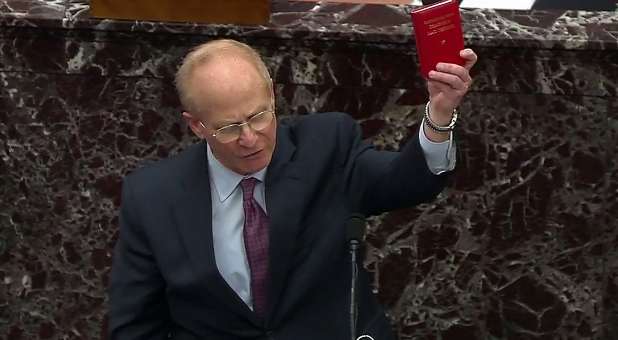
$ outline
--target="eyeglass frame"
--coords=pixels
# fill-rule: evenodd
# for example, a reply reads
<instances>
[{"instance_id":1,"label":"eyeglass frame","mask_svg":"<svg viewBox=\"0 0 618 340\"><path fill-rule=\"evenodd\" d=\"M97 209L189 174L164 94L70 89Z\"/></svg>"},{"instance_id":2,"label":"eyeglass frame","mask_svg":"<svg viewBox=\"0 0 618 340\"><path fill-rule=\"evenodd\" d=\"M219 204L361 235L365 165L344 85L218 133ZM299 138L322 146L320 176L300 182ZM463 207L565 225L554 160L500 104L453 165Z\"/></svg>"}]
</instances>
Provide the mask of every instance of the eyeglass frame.
<instances>
[{"instance_id":1,"label":"eyeglass frame","mask_svg":"<svg viewBox=\"0 0 618 340\"><path fill-rule=\"evenodd\" d=\"M241 123L235 123L229 124L215 130L213 134L211 134L212 137L217 138L217 136L222 130L233 127L238 127L240 132L237 138L233 139L228 142L221 142L218 138L217 140L222 143L226 144L239 140L242 133L242 127L246 125L252 130L256 132L264 130L272 121L275 116L274 103L270 105L273 107L259 112L252 115L247 119L246 119ZM264 114L269 112L272 116L270 121L268 125L262 129L259 130L254 128L251 124L251 120ZM199 122L202 127L206 129L206 125L200 120Z\"/></svg>"}]
</instances>

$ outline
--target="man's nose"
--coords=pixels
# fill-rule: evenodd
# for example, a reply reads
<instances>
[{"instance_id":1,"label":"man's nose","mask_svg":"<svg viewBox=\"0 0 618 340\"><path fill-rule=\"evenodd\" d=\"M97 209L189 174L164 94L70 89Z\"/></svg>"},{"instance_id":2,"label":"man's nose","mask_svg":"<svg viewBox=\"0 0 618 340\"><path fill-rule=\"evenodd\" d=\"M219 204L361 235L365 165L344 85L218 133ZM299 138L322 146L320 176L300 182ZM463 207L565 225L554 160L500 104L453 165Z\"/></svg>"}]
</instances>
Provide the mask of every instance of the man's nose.
<instances>
[{"instance_id":1,"label":"man's nose","mask_svg":"<svg viewBox=\"0 0 618 340\"><path fill-rule=\"evenodd\" d=\"M241 131L239 139L240 146L241 145L245 147L250 147L254 146L257 140L257 135L255 131L248 125L250 124L246 124L241 127Z\"/></svg>"}]
</instances>

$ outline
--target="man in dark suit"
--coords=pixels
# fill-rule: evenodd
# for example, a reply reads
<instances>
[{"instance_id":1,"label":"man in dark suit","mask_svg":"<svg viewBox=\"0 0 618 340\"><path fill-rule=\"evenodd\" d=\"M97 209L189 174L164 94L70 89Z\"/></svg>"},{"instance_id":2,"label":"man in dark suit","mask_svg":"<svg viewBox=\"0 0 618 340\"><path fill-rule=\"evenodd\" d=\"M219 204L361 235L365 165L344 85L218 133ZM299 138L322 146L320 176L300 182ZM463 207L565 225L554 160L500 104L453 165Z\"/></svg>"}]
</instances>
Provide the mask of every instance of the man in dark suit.
<instances>
[{"instance_id":1,"label":"man in dark suit","mask_svg":"<svg viewBox=\"0 0 618 340\"><path fill-rule=\"evenodd\" d=\"M423 126L400 152L380 152L363 142L359 128L353 119L343 114L314 114L285 125L276 119L272 81L260 57L249 46L230 40L218 40L198 47L188 55L179 69L176 82L184 109L183 116L193 132L206 142L191 146L176 156L143 168L124 178L120 217L120 235L114 255L110 287L110 330L112 339L203 339L214 340L259 339L350 339L348 317L350 274L344 224L352 213L374 214L431 200L444 188L446 173L455 166L451 132L455 121L454 110L471 84L469 70L477 60L471 49L460 52L466 65L440 64L427 81L430 97ZM389 323L371 291L366 272L361 269L358 288L359 304L358 331L380 340L394 339Z\"/></svg>"}]
</instances>

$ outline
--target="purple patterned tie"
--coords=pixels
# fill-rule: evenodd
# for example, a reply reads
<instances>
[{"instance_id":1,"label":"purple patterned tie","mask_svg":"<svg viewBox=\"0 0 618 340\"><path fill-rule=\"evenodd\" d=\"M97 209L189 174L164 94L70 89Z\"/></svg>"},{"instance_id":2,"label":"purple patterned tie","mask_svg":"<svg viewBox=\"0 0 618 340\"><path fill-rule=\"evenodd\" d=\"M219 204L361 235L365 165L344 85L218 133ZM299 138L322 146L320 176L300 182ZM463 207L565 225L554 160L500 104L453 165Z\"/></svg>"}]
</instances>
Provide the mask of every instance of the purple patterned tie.
<instances>
[{"instance_id":1,"label":"purple patterned tie","mask_svg":"<svg viewBox=\"0 0 618 340\"><path fill-rule=\"evenodd\" d=\"M268 269L269 265L268 258L269 241L268 234L268 218L253 196L254 188L258 181L256 178L245 178L240 182L243 193L243 205L245 216L243 235L247 257L249 263L251 274L251 293L253 301L253 311L260 316L264 316L265 309L267 301L267 289Z\"/></svg>"}]
</instances>

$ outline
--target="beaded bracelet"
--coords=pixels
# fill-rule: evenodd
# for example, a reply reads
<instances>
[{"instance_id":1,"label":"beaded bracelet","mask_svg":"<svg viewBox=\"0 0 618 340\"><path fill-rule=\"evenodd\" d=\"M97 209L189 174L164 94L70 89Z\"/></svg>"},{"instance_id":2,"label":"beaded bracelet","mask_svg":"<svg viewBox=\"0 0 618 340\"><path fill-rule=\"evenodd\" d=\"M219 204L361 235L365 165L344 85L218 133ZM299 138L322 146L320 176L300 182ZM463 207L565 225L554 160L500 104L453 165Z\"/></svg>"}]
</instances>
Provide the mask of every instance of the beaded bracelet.
<instances>
[{"instance_id":1,"label":"beaded bracelet","mask_svg":"<svg viewBox=\"0 0 618 340\"><path fill-rule=\"evenodd\" d=\"M432 121L430 117L429 112L430 101L428 101L425 107L424 118L425 123L428 127L437 132L448 132L453 131L458 117L458 113L457 109L454 109L452 115L449 125L445 126L441 126Z\"/></svg>"}]
</instances>

